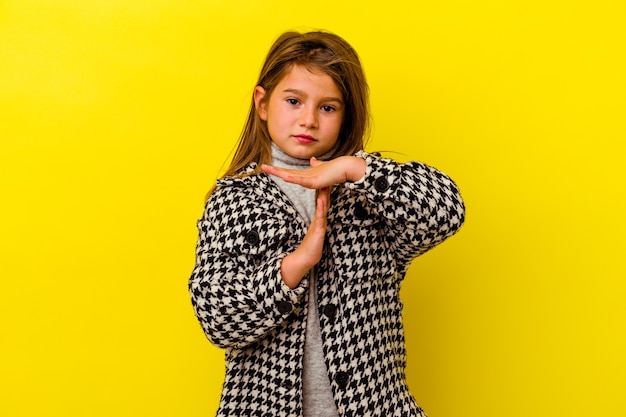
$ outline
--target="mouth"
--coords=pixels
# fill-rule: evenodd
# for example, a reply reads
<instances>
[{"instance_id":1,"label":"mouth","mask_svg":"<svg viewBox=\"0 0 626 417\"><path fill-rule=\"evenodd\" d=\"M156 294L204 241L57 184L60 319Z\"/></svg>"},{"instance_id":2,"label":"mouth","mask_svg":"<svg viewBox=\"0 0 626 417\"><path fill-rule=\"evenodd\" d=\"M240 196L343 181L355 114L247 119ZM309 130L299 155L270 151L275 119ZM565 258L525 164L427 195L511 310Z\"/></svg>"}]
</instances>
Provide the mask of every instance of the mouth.
<instances>
[{"instance_id":1,"label":"mouth","mask_svg":"<svg viewBox=\"0 0 626 417\"><path fill-rule=\"evenodd\" d=\"M313 137L309 135L303 134L299 134L293 136L299 143L306 144L311 143L316 141L317 140Z\"/></svg>"}]
</instances>

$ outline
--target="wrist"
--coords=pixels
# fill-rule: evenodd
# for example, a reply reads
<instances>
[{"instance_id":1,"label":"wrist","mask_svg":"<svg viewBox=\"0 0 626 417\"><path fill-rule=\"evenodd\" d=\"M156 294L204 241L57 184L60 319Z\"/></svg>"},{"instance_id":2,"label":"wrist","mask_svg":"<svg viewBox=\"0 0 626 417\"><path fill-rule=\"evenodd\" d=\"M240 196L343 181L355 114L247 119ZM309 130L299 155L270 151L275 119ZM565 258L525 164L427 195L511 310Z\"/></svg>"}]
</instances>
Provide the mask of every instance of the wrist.
<instances>
[{"instance_id":1,"label":"wrist","mask_svg":"<svg viewBox=\"0 0 626 417\"><path fill-rule=\"evenodd\" d=\"M281 278L286 285L292 289L297 287L302 279L312 267L305 261L301 255L301 252L298 247L295 251L286 256L282 259L280 273L281 271Z\"/></svg>"},{"instance_id":2,"label":"wrist","mask_svg":"<svg viewBox=\"0 0 626 417\"><path fill-rule=\"evenodd\" d=\"M367 164L365 159L359 157L353 156L349 156L350 160L350 164L348 164L347 179L352 182L356 182L362 179L366 172Z\"/></svg>"}]
</instances>

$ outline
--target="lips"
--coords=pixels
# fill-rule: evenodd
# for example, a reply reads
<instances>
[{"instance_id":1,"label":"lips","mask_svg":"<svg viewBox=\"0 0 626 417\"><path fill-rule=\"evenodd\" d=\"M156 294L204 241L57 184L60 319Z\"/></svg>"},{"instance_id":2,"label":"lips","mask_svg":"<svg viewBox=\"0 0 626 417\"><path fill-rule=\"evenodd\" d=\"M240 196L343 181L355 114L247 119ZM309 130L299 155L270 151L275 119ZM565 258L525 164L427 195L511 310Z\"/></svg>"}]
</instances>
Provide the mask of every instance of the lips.
<instances>
[{"instance_id":1,"label":"lips","mask_svg":"<svg viewBox=\"0 0 626 417\"><path fill-rule=\"evenodd\" d=\"M293 136L299 143L306 144L311 143L316 141L317 140L313 137L309 135L303 134L299 134Z\"/></svg>"}]
</instances>

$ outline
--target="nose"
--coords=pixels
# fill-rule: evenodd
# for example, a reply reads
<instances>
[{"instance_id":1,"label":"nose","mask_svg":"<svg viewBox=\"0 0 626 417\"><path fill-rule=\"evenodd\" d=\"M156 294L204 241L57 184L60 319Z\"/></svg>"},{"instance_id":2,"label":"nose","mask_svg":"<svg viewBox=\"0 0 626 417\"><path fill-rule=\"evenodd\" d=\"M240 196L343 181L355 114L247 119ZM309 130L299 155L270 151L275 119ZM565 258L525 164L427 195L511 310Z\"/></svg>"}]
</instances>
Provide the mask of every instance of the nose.
<instances>
[{"instance_id":1,"label":"nose","mask_svg":"<svg viewBox=\"0 0 626 417\"><path fill-rule=\"evenodd\" d=\"M302 110L298 122L301 127L312 128L317 128L317 113L315 108L305 106Z\"/></svg>"}]
</instances>

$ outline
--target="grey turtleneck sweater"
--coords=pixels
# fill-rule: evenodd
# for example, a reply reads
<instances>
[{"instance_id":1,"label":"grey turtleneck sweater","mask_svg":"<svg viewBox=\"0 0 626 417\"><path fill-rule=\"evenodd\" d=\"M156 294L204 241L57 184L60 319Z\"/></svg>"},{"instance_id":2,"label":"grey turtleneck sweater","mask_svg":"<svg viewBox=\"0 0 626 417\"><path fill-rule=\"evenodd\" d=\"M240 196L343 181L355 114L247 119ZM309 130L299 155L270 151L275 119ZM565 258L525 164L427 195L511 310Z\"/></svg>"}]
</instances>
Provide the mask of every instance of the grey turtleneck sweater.
<instances>
[{"instance_id":1,"label":"grey turtleneck sweater","mask_svg":"<svg viewBox=\"0 0 626 417\"><path fill-rule=\"evenodd\" d=\"M323 352L317 298L317 274L314 268L309 274L308 309L305 338L303 366L303 417L337 417L338 413L333 397ZM277 177L271 176L278 186L285 194L305 221L308 227L314 218L316 203L316 191L294 184L288 183ZM272 142L272 164L277 167L292 169L305 169L310 167L309 160L298 159L286 154ZM317 158L323 160L329 158L334 150L328 153Z\"/></svg>"}]
</instances>

